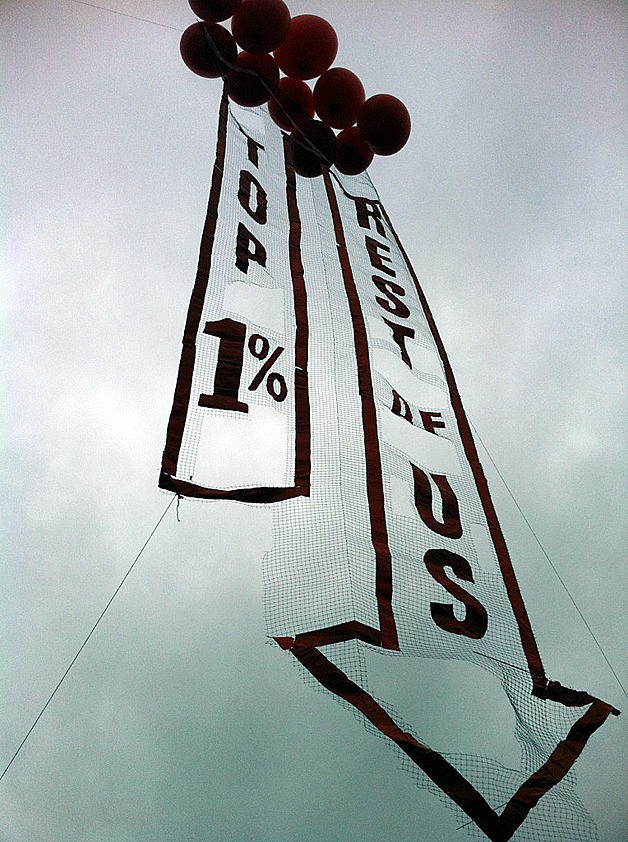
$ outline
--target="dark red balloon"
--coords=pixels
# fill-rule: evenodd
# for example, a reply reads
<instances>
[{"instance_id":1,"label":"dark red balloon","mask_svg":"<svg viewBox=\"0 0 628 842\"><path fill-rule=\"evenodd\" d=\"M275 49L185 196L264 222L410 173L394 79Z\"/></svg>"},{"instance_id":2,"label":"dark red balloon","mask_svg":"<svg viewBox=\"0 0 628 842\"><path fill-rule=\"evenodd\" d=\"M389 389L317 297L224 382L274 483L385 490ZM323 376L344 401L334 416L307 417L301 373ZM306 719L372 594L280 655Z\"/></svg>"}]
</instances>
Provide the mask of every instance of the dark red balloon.
<instances>
[{"instance_id":1,"label":"dark red balloon","mask_svg":"<svg viewBox=\"0 0 628 842\"><path fill-rule=\"evenodd\" d=\"M365 100L365 91L360 79L350 70L340 67L335 67L324 72L319 78L314 88L313 97L316 112L323 122L332 127L342 129L352 126L355 122L359 111Z\"/></svg>"},{"instance_id":2,"label":"dark red balloon","mask_svg":"<svg viewBox=\"0 0 628 842\"><path fill-rule=\"evenodd\" d=\"M278 126L286 131L292 131L295 127L312 118L315 114L312 91L304 81L284 77L279 80L278 89L268 102L268 109L271 117Z\"/></svg>"},{"instance_id":3,"label":"dark red balloon","mask_svg":"<svg viewBox=\"0 0 628 842\"><path fill-rule=\"evenodd\" d=\"M287 36L281 46L276 49L275 57L280 68L287 76L303 80L317 77L330 67L337 55L338 43L336 32L326 20L314 15L305 14L294 17L291 21Z\"/></svg>"},{"instance_id":4,"label":"dark red balloon","mask_svg":"<svg viewBox=\"0 0 628 842\"><path fill-rule=\"evenodd\" d=\"M245 50L252 53L268 53L281 45L288 33L291 17L287 5L281 0L243 0L234 14L231 26L233 35L237 43Z\"/></svg>"},{"instance_id":5,"label":"dark red balloon","mask_svg":"<svg viewBox=\"0 0 628 842\"><path fill-rule=\"evenodd\" d=\"M323 167L330 167L334 162L336 155L336 139L332 130L320 121L310 120L292 132L290 136L293 165L297 173L306 177L315 177L322 174Z\"/></svg>"},{"instance_id":6,"label":"dark red balloon","mask_svg":"<svg viewBox=\"0 0 628 842\"><path fill-rule=\"evenodd\" d=\"M279 82L279 70L273 57L269 54L241 52L238 56L236 69L229 72L225 78L225 88L230 99L239 104L248 107L261 105L269 100L272 90L276 89Z\"/></svg>"},{"instance_id":7,"label":"dark red balloon","mask_svg":"<svg viewBox=\"0 0 628 842\"><path fill-rule=\"evenodd\" d=\"M182 58L187 67L198 75L207 78L217 78L225 73L230 65L234 65L237 57L237 46L231 34L223 27L215 23L203 23L197 22L186 29L181 37L180 50Z\"/></svg>"},{"instance_id":8,"label":"dark red balloon","mask_svg":"<svg viewBox=\"0 0 628 842\"><path fill-rule=\"evenodd\" d=\"M374 158L374 152L362 137L357 127L353 126L345 129L337 135L337 153L335 163L336 168L341 172L347 175L356 175L366 170Z\"/></svg>"},{"instance_id":9,"label":"dark red balloon","mask_svg":"<svg viewBox=\"0 0 628 842\"><path fill-rule=\"evenodd\" d=\"M394 96L386 94L379 94L368 98L360 110L357 120L357 124L362 136L377 155L391 155L399 151L405 144L409 137L411 129L411 122L409 112L403 103Z\"/></svg>"},{"instance_id":10,"label":"dark red balloon","mask_svg":"<svg viewBox=\"0 0 628 842\"><path fill-rule=\"evenodd\" d=\"M219 22L230 18L243 0L189 0L189 5L196 16L206 21Z\"/></svg>"}]
</instances>

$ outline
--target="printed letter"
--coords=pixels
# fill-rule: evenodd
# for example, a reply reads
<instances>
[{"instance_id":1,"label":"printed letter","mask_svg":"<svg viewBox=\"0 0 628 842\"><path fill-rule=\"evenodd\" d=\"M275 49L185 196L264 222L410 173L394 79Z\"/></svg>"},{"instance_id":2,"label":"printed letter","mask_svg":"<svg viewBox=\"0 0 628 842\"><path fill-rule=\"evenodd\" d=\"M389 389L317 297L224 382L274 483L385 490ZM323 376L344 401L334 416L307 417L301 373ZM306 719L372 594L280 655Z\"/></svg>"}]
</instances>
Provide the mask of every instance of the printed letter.
<instances>
[{"instance_id":1,"label":"printed letter","mask_svg":"<svg viewBox=\"0 0 628 842\"><path fill-rule=\"evenodd\" d=\"M260 241L253 235L248 230L241 222L238 228L236 251L236 265L244 274L248 273L249 261L253 260L263 267L266 267L266 250ZM254 248L253 252L248 249L251 243Z\"/></svg>"},{"instance_id":2,"label":"printed letter","mask_svg":"<svg viewBox=\"0 0 628 842\"><path fill-rule=\"evenodd\" d=\"M455 617L452 604L431 603L430 608L432 617L437 626L446 631L456 634L463 635L472 639L479 639L483 637L488 627L488 617L484 606L474 597L466 591L459 585L448 578L444 568L449 567L457 577L465 581L474 582L473 575L468 561L461 556L444 549L435 549L426 551L424 561L429 572L436 581L440 584L456 599L463 603L466 608L466 615L464 620L459 620Z\"/></svg>"},{"instance_id":3,"label":"printed letter","mask_svg":"<svg viewBox=\"0 0 628 842\"><path fill-rule=\"evenodd\" d=\"M419 468L411 463L414 482L414 499L417 510L426 526L434 532L445 537L456 539L460 538L463 532L460 518L458 502L446 476L430 474L440 493L442 501L442 522L435 519L433 512L433 498L431 485L428 476Z\"/></svg>"}]
</instances>

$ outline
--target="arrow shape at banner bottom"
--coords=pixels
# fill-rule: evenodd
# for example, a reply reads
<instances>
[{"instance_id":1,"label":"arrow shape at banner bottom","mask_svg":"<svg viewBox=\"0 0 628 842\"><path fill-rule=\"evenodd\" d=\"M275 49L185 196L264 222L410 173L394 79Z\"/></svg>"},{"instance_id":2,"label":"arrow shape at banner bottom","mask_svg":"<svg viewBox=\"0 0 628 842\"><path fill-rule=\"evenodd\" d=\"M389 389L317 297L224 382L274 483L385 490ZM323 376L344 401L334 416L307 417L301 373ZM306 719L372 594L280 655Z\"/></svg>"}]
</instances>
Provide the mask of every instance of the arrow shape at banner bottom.
<instances>
[{"instance_id":1,"label":"arrow shape at banner bottom","mask_svg":"<svg viewBox=\"0 0 628 842\"><path fill-rule=\"evenodd\" d=\"M328 637L330 644L352 634L351 626L358 639L365 639L364 629L356 628L361 624L347 624L345 629L331 629L291 638L277 638L276 642L284 649L291 652L303 667L330 693L349 704L385 737L393 743L428 777L467 814L492 842L508 842L526 819L531 811L546 794L568 774L590 737L606 720L611 713L617 715L618 711L606 703L590 697L584 713L572 726L566 736L560 740L548 758L513 794L499 815L488 803L484 796L440 753L428 747L398 725L393 718L378 702L321 652L319 647L302 645L304 641Z\"/></svg>"}]
</instances>

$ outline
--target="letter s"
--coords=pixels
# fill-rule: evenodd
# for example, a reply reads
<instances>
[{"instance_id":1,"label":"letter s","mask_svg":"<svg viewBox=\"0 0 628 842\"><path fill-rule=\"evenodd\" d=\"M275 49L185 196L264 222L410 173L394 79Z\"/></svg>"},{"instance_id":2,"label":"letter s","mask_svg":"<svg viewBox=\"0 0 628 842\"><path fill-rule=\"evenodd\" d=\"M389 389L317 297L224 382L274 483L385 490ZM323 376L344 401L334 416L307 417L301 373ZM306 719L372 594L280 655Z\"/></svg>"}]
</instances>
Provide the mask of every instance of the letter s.
<instances>
[{"instance_id":1,"label":"letter s","mask_svg":"<svg viewBox=\"0 0 628 842\"><path fill-rule=\"evenodd\" d=\"M445 568L449 566L457 577L465 581L474 582L469 562L461 556L444 549L432 549L425 553L424 562L431 576L440 584L456 599L463 603L466 608L466 615L464 620L459 620L455 617L452 604L430 603L431 614L434 621L440 628L451 633L463 635L472 639L479 639L483 637L488 627L488 616L485 608L479 601L446 575Z\"/></svg>"}]
</instances>

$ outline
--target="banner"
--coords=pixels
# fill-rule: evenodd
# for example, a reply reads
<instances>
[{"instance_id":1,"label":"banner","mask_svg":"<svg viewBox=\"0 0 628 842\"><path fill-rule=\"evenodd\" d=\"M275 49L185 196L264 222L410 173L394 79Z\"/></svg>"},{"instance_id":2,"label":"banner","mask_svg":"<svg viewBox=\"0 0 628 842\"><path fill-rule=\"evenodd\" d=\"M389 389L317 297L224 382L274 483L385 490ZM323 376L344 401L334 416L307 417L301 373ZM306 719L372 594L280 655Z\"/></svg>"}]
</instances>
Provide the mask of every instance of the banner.
<instances>
[{"instance_id":1,"label":"banner","mask_svg":"<svg viewBox=\"0 0 628 842\"><path fill-rule=\"evenodd\" d=\"M408 759L418 782L439 789L473 821L466 828L490 839L590 840L596 831L574 792L569 772L590 735L616 710L586 693L568 689L546 676L449 361L420 285L368 175L346 177L332 169L311 180L295 175L283 135L259 109L230 113L223 99L216 162L198 272L185 331L183 352L162 468L161 486L185 495L229 498L259 503L274 502L274 545L264 564L268 636L292 655L319 684L361 717ZM480 755L438 751L421 738L423 722L448 713L428 708L406 725L389 700L394 682L390 677L426 660L459 661L490 674L489 707L505 692L515 714L515 733L521 747L520 770Z\"/></svg>"}]
</instances>

